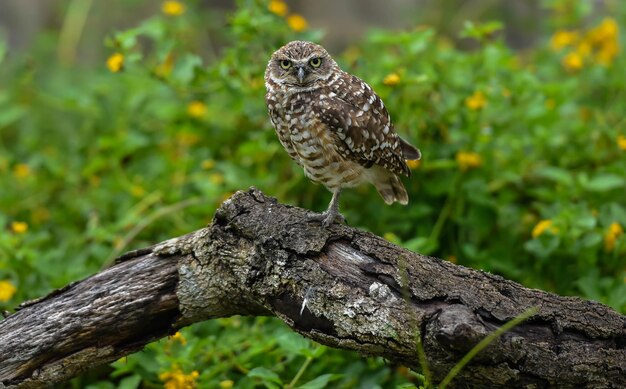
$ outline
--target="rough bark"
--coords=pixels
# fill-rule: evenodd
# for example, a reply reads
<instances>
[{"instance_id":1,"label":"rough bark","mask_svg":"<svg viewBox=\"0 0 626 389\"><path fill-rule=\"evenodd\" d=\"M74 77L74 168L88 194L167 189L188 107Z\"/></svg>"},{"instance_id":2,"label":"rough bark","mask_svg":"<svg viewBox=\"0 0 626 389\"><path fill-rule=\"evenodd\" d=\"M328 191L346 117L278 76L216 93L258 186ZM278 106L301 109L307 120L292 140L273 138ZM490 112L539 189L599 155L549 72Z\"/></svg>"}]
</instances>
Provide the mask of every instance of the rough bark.
<instances>
[{"instance_id":1,"label":"rough bark","mask_svg":"<svg viewBox=\"0 0 626 389\"><path fill-rule=\"evenodd\" d=\"M339 224L323 230L318 223L306 223L305 210L280 204L255 189L239 192L221 206L209 227L123 256L115 266L33 302L23 303L19 310L0 322L0 386L37 387L66 380L96 365L109 362L139 349L145 344L198 321L234 315L276 315L296 331L325 345L357 351L364 355L378 355L420 371L416 340L420 338L435 381L440 380L474 345L495 329L532 307L539 309L530 319L499 338L478 354L451 384L458 387L591 387L595 388L626 387L626 317L599 303L532 290L497 276L407 251L371 234ZM306 307L300 312L306 297Z\"/></svg>"}]
</instances>

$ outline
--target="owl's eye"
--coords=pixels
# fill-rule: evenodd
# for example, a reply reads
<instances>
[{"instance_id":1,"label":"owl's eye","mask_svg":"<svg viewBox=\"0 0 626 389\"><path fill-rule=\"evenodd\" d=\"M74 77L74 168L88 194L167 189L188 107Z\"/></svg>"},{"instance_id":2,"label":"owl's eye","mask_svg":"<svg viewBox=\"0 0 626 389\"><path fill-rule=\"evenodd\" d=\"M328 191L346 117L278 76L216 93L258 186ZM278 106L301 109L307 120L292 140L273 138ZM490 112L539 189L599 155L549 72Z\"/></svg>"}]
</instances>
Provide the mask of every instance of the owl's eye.
<instances>
[{"instance_id":1,"label":"owl's eye","mask_svg":"<svg viewBox=\"0 0 626 389\"><path fill-rule=\"evenodd\" d=\"M321 63L322 63L322 59L318 57L314 58L312 58L309 62L309 63L312 67L316 68L320 67Z\"/></svg>"},{"instance_id":2,"label":"owl's eye","mask_svg":"<svg viewBox=\"0 0 626 389\"><path fill-rule=\"evenodd\" d=\"M281 68L286 70L290 68L292 64L291 61L287 60L281 60L280 63Z\"/></svg>"}]
</instances>

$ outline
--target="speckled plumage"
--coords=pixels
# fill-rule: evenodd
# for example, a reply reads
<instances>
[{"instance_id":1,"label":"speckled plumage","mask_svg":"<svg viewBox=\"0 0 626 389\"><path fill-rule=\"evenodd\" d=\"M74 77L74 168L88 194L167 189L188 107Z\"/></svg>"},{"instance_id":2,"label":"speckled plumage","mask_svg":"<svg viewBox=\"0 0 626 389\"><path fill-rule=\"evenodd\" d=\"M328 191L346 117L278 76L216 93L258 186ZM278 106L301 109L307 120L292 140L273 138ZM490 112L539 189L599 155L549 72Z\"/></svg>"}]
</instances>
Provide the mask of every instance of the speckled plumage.
<instances>
[{"instance_id":1,"label":"speckled plumage","mask_svg":"<svg viewBox=\"0 0 626 389\"><path fill-rule=\"evenodd\" d=\"M333 194L333 201L322 219L327 226L339 216L337 203L340 190L345 187L353 187L366 182L372 183L388 205L396 201L404 204L408 202L407 193L397 175L411 175L405 159L420 159L420 152L397 135L383 102L370 86L357 77L341 70L323 47L310 42L294 41L282 47L272 55L265 72L266 99L271 121L282 144L291 157L304 168L305 175L313 181L325 185Z\"/></svg>"}]
</instances>

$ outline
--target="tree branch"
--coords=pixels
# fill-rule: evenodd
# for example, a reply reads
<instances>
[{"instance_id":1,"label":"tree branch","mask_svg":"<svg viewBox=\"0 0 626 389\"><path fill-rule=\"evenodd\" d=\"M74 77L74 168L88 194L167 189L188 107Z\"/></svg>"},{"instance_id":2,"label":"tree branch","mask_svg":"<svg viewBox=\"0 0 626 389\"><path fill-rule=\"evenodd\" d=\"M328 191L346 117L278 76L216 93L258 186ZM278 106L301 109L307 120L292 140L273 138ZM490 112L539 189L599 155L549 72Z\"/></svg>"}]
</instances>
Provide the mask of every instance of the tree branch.
<instances>
[{"instance_id":1,"label":"tree branch","mask_svg":"<svg viewBox=\"0 0 626 389\"><path fill-rule=\"evenodd\" d=\"M254 189L238 193L221 205L210 227L123 255L116 265L40 299L22 304L18 311L0 322L0 386L38 387L64 381L96 365L112 361L142 348L145 344L198 321L234 315L276 315L297 332L328 346L358 351L364 355L378 355L420 371L417 345L420 338L434 379L439 381L480 339L533 306L539 310L530 319L502 336L477 355L453 382L451 386L488 387L626 387L626 317L599 303L529 289L500 277L410 252L371 234L347 226L335 225L325 231L318 223L306 223L305 210L283 205ZM306 295L306 307L300 312Z\"/></svg>"}]
</instances>

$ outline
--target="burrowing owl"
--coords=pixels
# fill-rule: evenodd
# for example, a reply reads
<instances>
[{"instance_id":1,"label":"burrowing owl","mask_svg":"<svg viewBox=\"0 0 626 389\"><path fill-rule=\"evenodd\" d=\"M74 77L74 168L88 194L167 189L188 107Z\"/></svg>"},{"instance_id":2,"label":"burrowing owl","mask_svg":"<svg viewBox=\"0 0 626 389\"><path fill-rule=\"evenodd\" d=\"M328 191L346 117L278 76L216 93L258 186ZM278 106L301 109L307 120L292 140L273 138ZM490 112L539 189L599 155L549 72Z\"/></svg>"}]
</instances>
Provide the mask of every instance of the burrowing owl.
<instances>
[{"instance_id":1,"label":"burrowing owl","mask_svg":"<svg viewBox=\"0 0 626 389\"><path fill-rule=\"evenodd\" d=\"M313 215L309 219L321 221L325 228L338 219L343 220L338 208L339 196L342 188L353 187L366 182L371 182L388 205L396 201L402 204L408 204L408 195L397 174L411 175L405 160L420 160L420 151L399 137L395 131L389 115L382 101L369 85L357 77L341 70L324 48L311 42L292 41L273 53L265 71L266 101L271 121L282 144L291 157L304 168L305 175L310 179L327 187L334 195L325 213Z\"/></svg>"}]
</instances>

